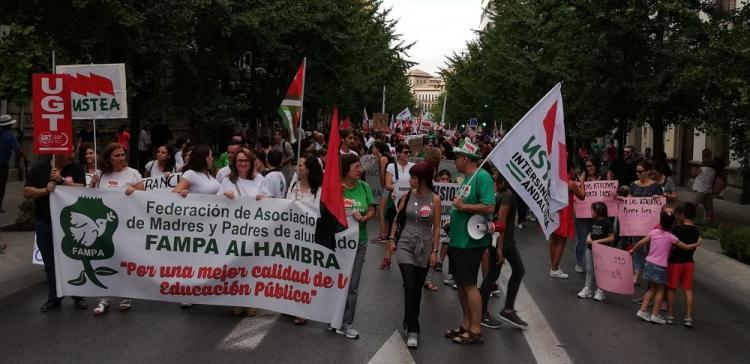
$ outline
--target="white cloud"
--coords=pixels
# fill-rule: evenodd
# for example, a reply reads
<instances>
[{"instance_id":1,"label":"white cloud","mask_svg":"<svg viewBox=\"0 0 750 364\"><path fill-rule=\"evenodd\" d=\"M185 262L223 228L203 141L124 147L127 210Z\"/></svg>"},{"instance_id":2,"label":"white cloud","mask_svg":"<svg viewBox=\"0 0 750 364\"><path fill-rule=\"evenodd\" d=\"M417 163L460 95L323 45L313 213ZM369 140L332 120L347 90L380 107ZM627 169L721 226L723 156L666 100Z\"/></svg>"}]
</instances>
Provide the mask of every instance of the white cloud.
<instances>
[{"instance_id":1,"label":"white cloud","mask_svg":"<svg viewBox=\"0 0 750 364\"><path fill-rule=\"evenodd\" d=\"M406 42L416 42L409 52L409 60L419 63L416 67L433 74L437 72L439 68L445 67L446 57L456 52L460 52L466 48L466 42L475 38L474 30L479 27L481 14L481 0L383 0L383 7L392 9L390 17L399 19L397 27L398 31Z\"/></svg>"}]
</instances>

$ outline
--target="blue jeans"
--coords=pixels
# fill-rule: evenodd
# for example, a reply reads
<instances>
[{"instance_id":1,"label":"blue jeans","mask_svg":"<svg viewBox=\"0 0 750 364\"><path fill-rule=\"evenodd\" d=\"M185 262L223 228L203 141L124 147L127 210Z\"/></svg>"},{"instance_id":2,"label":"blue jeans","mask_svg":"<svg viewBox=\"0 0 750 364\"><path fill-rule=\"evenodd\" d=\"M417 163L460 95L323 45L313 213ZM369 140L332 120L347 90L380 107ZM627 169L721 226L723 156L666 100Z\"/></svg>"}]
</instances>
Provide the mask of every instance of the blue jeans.
<instances>
[{"instance_id":1,"label":"blue jeans","mask_svg":"<svg viewBox=\"0 0 750 364\"><path fill-rule=\"evenodd\" d=\"M356 310L358 295L358 291L363 265L364 265L367 248L367 244L358 246L350 279L345 309L342 321L342 329L350 328L353 323Z\"/></svg>"},{"instance_id":2,"label":"blue jeans","mask_svg":"<svg viewBox=\"0 0 750 364\"><path fill-rule=\"evenodd\" d=\"M585 263L586 239L588 235L591 231L591 219L587 218L575 218L575 226L576 230L577 240L575 248L576 264L583 267Z\"/></svg>"}]
</instances>

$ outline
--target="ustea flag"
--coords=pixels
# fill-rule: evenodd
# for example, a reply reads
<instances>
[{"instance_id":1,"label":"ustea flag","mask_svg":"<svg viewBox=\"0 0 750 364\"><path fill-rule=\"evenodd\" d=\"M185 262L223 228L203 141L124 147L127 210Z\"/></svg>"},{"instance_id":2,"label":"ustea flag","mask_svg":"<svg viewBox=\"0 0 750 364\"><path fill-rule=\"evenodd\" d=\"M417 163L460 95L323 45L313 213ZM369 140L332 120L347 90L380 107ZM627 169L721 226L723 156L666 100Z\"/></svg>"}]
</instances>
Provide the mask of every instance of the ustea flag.
<instances>
[{"instance_id":1,"label":"ustea flag","mask_svg":"<svg viewBox=\"0 0 750 364\"><path fill-rule=\"evenodd\" d=\"M568 184L563 106L560 89L562 85L558 84L533 107L499 143L488 157L532 211L538 219L544 233L547 239L560 224L558 211L568 206Z\"/></svg>"},{"instance_id":2,"label":"ustea flag","mask_svg":"<svg viewBox=\"0 0 750 364\"><path fill-rule=\"evenodd\" d=\"M304 60L297 72L288 89L287 93L278 110L283 127L289 131L291 143L296 142L297 138L295 131L299 125L301 116L304 96L304 85L306 65L306 60Z\"/></svg>"}]
</instances>

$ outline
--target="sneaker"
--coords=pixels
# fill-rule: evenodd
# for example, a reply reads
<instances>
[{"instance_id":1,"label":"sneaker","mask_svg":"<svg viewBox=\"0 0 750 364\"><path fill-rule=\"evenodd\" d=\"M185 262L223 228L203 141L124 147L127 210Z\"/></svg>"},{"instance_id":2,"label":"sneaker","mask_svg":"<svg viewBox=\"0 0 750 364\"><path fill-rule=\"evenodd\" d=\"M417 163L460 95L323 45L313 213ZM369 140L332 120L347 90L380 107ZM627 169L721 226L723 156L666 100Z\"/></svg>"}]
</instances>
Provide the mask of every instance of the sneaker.
<instances>
[{"instance_id":1,"label":"sneaker","mask_svg":"<svg viewBox=\"0 0 750 364\"><path fill-rule=\"evenodd\" d=\"M74 299L74 308L77 310L84 310L88 309L88 306L86 301L84 298L80 298L78 299Z\"/></svg>"},{"instance_id":2,"label":"sneaker","mask_svg":"<svg viewBox=\"0 0 750 364\"><path fill-rule=\"evenodd\" d=\"M590 287L585 287L576 295L580 298L583 299L587 299L592 297L593 295L593 293Z\"/></svg>"},{"instance_id":3,"label":"sneaker","mask_svg":"<svg viewBox=\"0 0 750 364\"><path fill-rule=\"evenodd\" d=\"M406 346L410 348L417 348L418 346L418 339L419 335L420 334L411 332L407 334L407 337Z\"/></svg>"},{"instance_id":4,"label":"sneaker","mask_svg":"<svg viewBox=\"0 0 750 364\"><path fill-rule=\"evenodd\" d=\"M550 270L549 275L550 277L557 278L566 279L569 277L568 274L565 273L559 269L555 270Z\"/></svg>"},{"instance_id":5,"label":"sneaker","mask_svg":"<svg viewBox=\"0 0 750 364\"><path fill-rule=\"evenodd\" d=\"M667 316L666 319L666 323L670 325L673 325L675 321L675 320L674 316Z\"/></svg>"},{"instance_id":6,"label":"sneaker","mask_svg":"<svg viewBox=\"0 0 750 364\"><path fill-rule=\"evenodd\" d=\"M666 323L666 320L660 315L651 315L651 322L653 323L662 325Z\"/></svg>"},{"instance_id":7,"label":"sneaker","mask_svg":"<svg viewBox=\"0 0 750 364\"><path fill-rule=\"evenodd\" d=\"M605 291L604 291L601 289L597 289L594 296L594 300L599 302L603 301L606 297Z\"/></svg>"},{"instance_id":8,"label":"sneaker","mask_svg":"<svg viewBox=\"0 0 750 364\"><path fill-rule=\"evenodd\" d=\"M579 273L583 273L585 272L584 267L578 264L576 264L574 270L575 268L575 271Z\"/></svg>"},{"instance_id":9,"label":"sneaker","mask_svg":"<svg viewBox=\"0 0 750 364\"><path fill-rule=\"evenodd\" d=\"M351 339L357 339L359 338L359 334L356 330L352 328L347 328L345 329L341 328L343 329L338 329L336 330L336 334L344 336Z\"/></svg>"},{"instance_id":10,"label":"sneaker","mask_svg":"<svg viewBox=\"0 0 750 364\"><path fill-rule=\"evenodd\" d=\"M58 308L61 306L61 300L52 298L50 299L49 299L40 307L39 312L45 313Z\"/></svg>"},{"instance_id":11,"label":"sneaker","mask_svg":"<svg viewBox=\"0 0 750 364\"><path fill-rule=\"evenodd\" d=\"M504 310L500 312L499 317L501 320L516 328L521 329L526 329L529 324L522 320L517 316L516 312L512 310L508 312Z\"/></svg>"},{"instance_id":12,"label":"sneaker","mask_svg":"<svg viewBox=\"0 0 750 364\"><path fill-rule=\"evenodd\" d=\"M490 294L494 296L499 296L502 292L502 290L498 288L497 288L492 291L491 292Z\"/></svg>"},{"instance_id":13,"label":"sneaker","mask_svg":"<svg viewBox=\"0 0 750 364\"><path fill-rule=\"evenodd\" d=\"M502 322L494 317L490 314L488 313L484 313L482 317L481 323L481 326L493 329L497 329L501 327L502 326Z\"/></svg>"},{"instance_id":14,"label":"sneaker","mask_svg":"<svg viewBox=\"0 0 750 364\"><path fill-rule=\"evenodd\" d=\"M434 268L434 270L437 272L442 272L443 268L443 263L441 262L437 262Z\"/></svg>"},{"instance_id":15,"label":"sneaker","mask_svg":"<svg viewBox=\"0 0 750 364\"><path fill-rule=\"evenodd\" d=\"M455 289L457 289L457 285L453 279L447 279L443 281L444 284L451 287Z\"/></svg>"},{"instance_id":16,"label":"sneaker","mask_svg":"<svg viewBox=\"0 0 750 364\"><path fill-rule=\"evenodd\" d=\"M650 314L644 311L639 310L636 315L643 320L647 322L650 322L651 320L652 319Z\"/></svg>"},{"instance_id":17,"label":"sneaker","mask_svg":"<svg viewBox=\"0 0 750 364\"><path fill-rule=\"evenodd\" d=\"M693 319L688 317L685 317L684 320L683 325L688 328L692 328L693 326Z\"/></svg>"},{"instance_id":18,"label":"sneaker","mask_svg":"<svg viewBox=\"0 0 750 364\"><path fill-rule=\"evenodd\" d=\"M391 259L387 258L384 258L383 261L379 267L379 269L383 270L392 268L391 267Z\"/></svg>"},{"instance_id":19,"label":"sneaker","mask_svg":"<svg viewBox=\"0 0 750 364\"><path fill-rule=\"evenodd\" d=\"M326 328L325 327L326 331L330 331L333 332L337 330L337 329L333 327L329 324Z\"/></svg>"}]
</instances>

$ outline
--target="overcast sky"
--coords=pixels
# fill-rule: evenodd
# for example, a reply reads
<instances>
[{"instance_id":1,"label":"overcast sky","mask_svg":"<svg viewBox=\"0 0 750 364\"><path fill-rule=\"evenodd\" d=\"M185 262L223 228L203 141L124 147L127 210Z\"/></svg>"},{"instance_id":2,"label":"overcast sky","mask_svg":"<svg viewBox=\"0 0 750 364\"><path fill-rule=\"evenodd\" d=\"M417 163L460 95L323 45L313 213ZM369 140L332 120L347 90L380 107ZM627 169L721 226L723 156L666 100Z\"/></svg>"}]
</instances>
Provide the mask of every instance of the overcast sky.
<instances>
[{"instance_id":1,"label":"overcast sky","mask_svg":"<svg viewBox=\"0 0 750 364\"><path fill-rule=\"evenodd\" d=\"M415 67L436 75L438 68L444 68L446 57L454 52L464 51L466 42L475 37L473 31L479 27L481 14L481 0L383 0L384 8L392 7L391 17L399 19L398 26L399 31L407 42L416 42L409 52L409 60L419 63Z\"/></svg>"}]
</instances>

